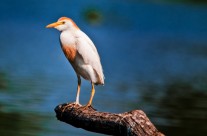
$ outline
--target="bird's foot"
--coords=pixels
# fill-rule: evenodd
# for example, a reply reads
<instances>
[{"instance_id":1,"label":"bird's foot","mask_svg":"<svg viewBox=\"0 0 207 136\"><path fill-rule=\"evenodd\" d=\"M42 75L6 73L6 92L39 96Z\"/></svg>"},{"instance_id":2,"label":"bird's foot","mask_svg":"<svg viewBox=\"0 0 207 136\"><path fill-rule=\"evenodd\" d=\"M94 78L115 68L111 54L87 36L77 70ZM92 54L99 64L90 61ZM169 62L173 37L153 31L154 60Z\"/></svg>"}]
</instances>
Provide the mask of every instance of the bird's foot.
<instances>
[{"instance_id":1,"label":"bird's foot","mask_svg":"<svg viewBox=\"0 0 207 136\"><path fill-rule=\"evenodd\" d=\"M73 102L74 105L80 105L80 106L82 105L78 102Z\"/></svg>"},{"instance_id":2,"label":"bird's foot","mask_svg":"<svg viewBox=\"0 0 207 136\"><path fill-rule=\"evenodd\" d=\"M95 110L97 109L93 108L93 106L88 104L87 105L80 107L77 109L84 110L88 109L91 110Z\"/></svg>"}]
</instances>

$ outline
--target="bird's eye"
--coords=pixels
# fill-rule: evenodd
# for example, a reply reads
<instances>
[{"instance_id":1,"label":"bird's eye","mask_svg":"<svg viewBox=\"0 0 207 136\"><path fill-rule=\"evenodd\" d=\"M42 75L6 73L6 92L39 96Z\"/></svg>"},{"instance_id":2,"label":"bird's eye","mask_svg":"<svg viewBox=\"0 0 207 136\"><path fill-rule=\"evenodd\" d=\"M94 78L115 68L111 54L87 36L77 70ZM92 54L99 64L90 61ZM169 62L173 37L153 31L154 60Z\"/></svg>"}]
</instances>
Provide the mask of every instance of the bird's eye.
<instances>
[{"instance_id":1,"label":"bird's eye","mask_svg":"<svg viewBox=\"0 0 207 136\"><path fill-rule=\"evenodd\" d=\"M65 24L65 21L63 21L62 24Z\"/></svg>"}]
</instances>

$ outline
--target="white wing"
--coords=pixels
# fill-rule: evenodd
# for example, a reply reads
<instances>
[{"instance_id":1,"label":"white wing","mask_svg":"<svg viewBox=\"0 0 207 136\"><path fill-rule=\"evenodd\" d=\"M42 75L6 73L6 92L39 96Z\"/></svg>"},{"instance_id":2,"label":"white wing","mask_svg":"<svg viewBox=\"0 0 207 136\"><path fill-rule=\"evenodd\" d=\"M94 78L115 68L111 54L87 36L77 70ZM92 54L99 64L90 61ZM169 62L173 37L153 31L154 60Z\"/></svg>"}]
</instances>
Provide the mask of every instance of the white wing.
<instances>
[{"instance_id":1,"label":"white wing","mask_svg":"<svg viewBox=\"0 0 207 136\"><path fill-rule=\"evenodd\" d=\"M95 46L88 36L83 32L80 30L79 32L78 30L77 37L77 42L76 44L78 53L82 56L84 64L87 65L91 66L97 79L97 84L104 84L104 77L102 68L99 55L98 54L97 50Z\"/></svg>"}]
</instances>

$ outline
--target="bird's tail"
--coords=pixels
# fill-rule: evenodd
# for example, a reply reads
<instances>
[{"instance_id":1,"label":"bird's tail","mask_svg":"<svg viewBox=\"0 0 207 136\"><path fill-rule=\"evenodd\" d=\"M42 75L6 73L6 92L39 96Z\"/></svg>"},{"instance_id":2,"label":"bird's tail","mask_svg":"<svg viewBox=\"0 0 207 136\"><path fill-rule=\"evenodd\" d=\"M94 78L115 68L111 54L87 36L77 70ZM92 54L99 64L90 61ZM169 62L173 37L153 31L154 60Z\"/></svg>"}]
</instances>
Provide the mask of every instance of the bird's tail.
<instances>
[{"instance_id":1,"label":"bird's tail","mask_svg":"<svg viewBox=\"0 0 207 136\"><path fill-rule=\"evenodd\" d=\"M99 73L98 73L94 70L97 76L96 75L97 79L97 81L93 84L98 85L104 85L104 80L105 78L103 72Z\"/></svg>"}]
</instances>

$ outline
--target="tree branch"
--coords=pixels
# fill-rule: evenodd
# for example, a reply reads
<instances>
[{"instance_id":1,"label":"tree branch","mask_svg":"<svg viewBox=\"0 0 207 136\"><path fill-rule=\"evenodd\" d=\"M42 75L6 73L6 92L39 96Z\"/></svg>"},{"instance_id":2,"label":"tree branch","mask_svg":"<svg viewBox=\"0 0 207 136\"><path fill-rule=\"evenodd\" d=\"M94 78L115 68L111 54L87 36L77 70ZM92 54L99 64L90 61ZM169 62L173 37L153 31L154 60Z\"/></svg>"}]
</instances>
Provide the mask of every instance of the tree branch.
<instances>
[{"instance_id":1,"label":"tree branch","mask_svg":"<svg viewBox=\"0 0 207 136\"><path fill-rule=\"evenodd\" d=\"M81 105L71 103L69 104L64 104L58 105L55 109L57 119L64 122L69 124L75 127L84 129L90 131L105 134L119 136L165 136L161 133L160 133L150 121L144 112L140 110L135 110L123 113L117 114L113 113L101 112L97 111L92 108L81 108Z\"/></svg>"}]
</instances>

